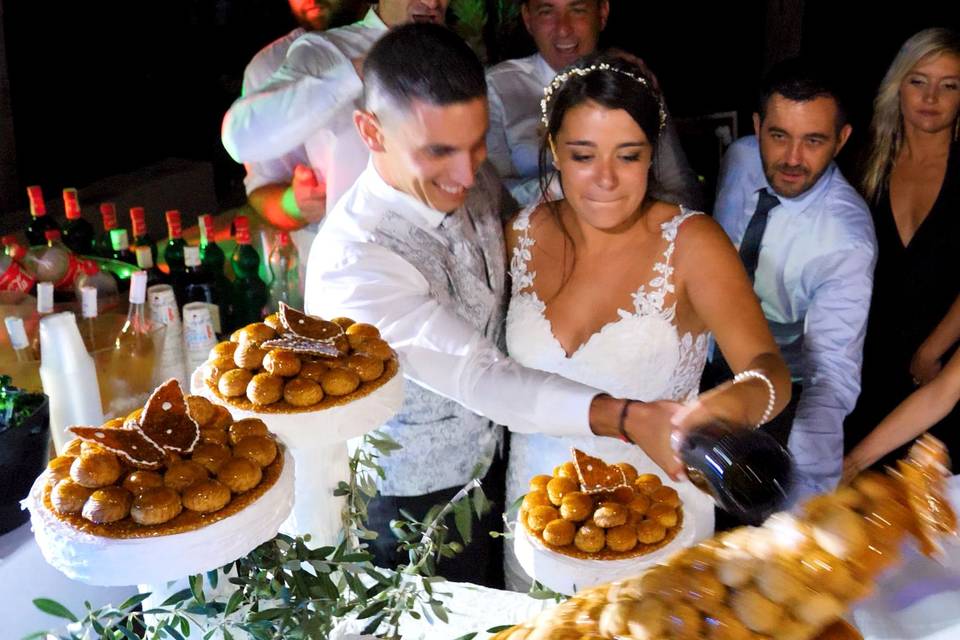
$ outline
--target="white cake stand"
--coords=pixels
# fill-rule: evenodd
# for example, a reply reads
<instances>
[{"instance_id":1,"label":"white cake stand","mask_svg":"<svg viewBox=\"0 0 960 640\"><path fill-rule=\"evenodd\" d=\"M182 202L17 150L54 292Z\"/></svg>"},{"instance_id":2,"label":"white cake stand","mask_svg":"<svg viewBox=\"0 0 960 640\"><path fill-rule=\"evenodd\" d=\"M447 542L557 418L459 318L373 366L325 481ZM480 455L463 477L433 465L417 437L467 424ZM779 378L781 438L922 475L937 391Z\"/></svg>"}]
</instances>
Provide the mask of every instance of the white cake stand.
<instances>
[{"instance_id":1,"label":"white cake stand","mask_svg":"<svg viewBox=\"0 0 960 640\"><path fill-rule=\"evenodd\" d=\"M311 412L280 414L250 412L226 404L206 386L199 367L191 377L191 393L203 396L229 410L234 419L260 418L286 446L296 464L295 499L292 514L279 530L290 535L311 535L311 547L335 545L342 528L342 513L346 498L333 496L338 483L349 478L349 455L347 441L380 427L396 414L402 406L404 395L402 372L398 370L392 378L373 392L348 404Z\"/></svg>"},{"instance_id":2,"label":"white cake stand","mask_svg":"<svg viewBox=\"0 0 960 640\"><path fill-rule=\"evenodd\" d=\"M283 469L277 481L262 495L236 514L193 531L147 538L125 539L106 538L78 531L60 520L43 506L43 494L47 479L47 471L38 477L23 503L29 510L35 539L46 561L71 579L98 586L119 586L145 584L158 584L217 569L247 554L261 544L273 538L291 512L294 493L294 460L285 455Z\"/></svg>"},{"instance_id":3,"label":"white cake stand","mask_svg":"<svg viewBox=\"0 0 960 640\"><path fill-rule=\"evenodd\" d=\"M683 503L683 526L675 538L665 546L647 555L619 560L584 560L564 555L550 549L539 540L530 535L522 524L516 522L514 528L514 551L521 566L530 577L553 591L570 596L581 590L602 584L639 575L648 567L664 561L674 553L712 535L714 531L714 502L688 482L676 483L665 479L664 485L675 487Z\"/></svg>"}]
</instances>

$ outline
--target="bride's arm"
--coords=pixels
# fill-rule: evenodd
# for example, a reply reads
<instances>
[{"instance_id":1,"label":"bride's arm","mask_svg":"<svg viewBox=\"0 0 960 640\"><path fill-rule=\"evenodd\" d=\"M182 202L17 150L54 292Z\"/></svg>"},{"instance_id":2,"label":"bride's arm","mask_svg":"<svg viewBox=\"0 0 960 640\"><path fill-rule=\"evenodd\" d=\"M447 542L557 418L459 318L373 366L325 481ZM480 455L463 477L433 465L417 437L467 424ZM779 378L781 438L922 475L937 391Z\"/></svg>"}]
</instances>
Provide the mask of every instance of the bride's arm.
<instances>
[{"instance_id":1,"label":"bride's arm","mask_svg":"<svg viewBox=\"0 0 960 640\"><path fill-rule=\"evenodd\" d=\"M766 420L777 415L789 403L791 392L790 373L771 334L757 298L736 251L721 227L708 216L694 216L683 224L677 238L675 258L675 281L678 285L678 294L686 299L696 315L712 334L733 372L756 371L771 381L775 392L774 405ZM757 376L735 384L724 384L702 395L694 410L685 418L685 422L699 422L712 418L718 418L737 424L758 424L767 411L770 390L765 382Z\"/></svg>"}]
</instances>

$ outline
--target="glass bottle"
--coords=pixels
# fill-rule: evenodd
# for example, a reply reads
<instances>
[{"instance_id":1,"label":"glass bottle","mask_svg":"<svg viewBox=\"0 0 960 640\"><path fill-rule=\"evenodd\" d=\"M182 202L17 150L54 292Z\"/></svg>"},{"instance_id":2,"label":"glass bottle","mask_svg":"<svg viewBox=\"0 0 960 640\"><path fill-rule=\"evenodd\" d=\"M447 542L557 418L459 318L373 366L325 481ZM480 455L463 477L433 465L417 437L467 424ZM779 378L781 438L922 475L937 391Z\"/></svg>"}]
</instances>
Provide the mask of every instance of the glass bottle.
<instances>
[{"instance_id":1,"label":"glass bottle","mask_svg":"<svg viewBox=\"0 0 960 640\"><path fill-rule=\"evenodd\" d=\"M29 246L45 245L46 241L45 232L49 230L60 230L59 225L48 215L41 188L39 185L27 186L27 192L30 205L31 221L28 225L25 231Z\"/></svg>"},{"instance_id":2,"label":"glass bottle","mask_svg":"<svg viewBox=\"0 0 960 640\"><path fill-rule=\"evenodd\" d=\"M73 188L67 188L62 191L66 218L62 233L64 244L73 252L79 255L93 255L94 229L90 222L82 218L81 209L78 198L77 190Z\"/></svg>"}]
</instances>

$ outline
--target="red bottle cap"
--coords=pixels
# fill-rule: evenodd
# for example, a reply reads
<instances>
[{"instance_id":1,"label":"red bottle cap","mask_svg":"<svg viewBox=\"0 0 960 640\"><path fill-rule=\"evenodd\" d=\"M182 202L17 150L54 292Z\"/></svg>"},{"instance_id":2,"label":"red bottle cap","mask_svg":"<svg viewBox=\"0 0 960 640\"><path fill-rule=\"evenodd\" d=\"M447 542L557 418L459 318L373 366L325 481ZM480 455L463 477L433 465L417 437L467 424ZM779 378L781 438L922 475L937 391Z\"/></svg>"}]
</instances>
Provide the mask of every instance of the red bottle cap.
<instances>
[{"instance_id":1,"label":"red bottle cap","mask_svg":"<svg viewBox=\"0 0 960 640\"><path fill-rule=\"evenodd\" d=\"M147 229L145 215L145 209L142 207L132 207L130 210L130 214L133 233L135 238L146 235Z\"/></svg>"},{"instance_id":2,"label":"red bottle cap","mask_svg":"<svg viewBox=\"0 0 960 640\"><path fill-rule=\"evenodd\" d=\"M201 241L203 244L215 242L215 228L213 218L213 216L208 214L201 214L198 219L201 236Z\"/></svg>"},{"instance_id":3,"label":"red bottle cap","mask_svg":"<svg viewBox=\"0 0 960 640\"><path fill-rule=\"evenodd\" d=\"M47 229L44 234L45 239L49 242L60 241L61 237L61 231L54 229Z\"/></svg>"},{"instance_id":4,"label":"red bottle cap","mask_svg":"<svg viewBox=\"0 0 960 640\"><path fill-rule=\"evenodd\" d=\"M290 234L286 231L282 231L278 233L278 239L280 247L288 247L291 242Z\"/></svg>"},{"instance_id":5,"label":"red bottle cap","mask_svg":"<svg viewBox=\"0 0 960 640\"><path fill-rule=\"evenodd\" d=\"M241 215L236 217L233 223L235 231L235 239L238 244L249 245L250 243L250 236L249 221L246 216Z\"/></svg>"},{"instance_id":6,"label":"red bottle cap","mask_svg":"<svg viewBox=\"0 0 960 640\"><path fill-rule=\"evenodd\" d=\"M46 215L46 209L40 185L33 185L27 187L28 198L30 203L31 215L34 217L40 217Z\"/></svg>"},{"instance_id":7,"label":"red bottle cap","mask_svg":"<svg viewBox=\"0 0 960 640\"><path fill-rule=\"evenodd\" d=\"M103 223L104 229L108 232L117 226L116 208L114 204L109 202L101 203L100 207L100 211Z\"/></svg>"},{"instance_id":8,"label":"red bottle cap","mask_svg":"<svg viewBox=\"0 0 960 640\"><path fill-rule=\"evenodd\" d=\"M1 242L4 247L7 247L18 243L16 236L12 234L8 235L4 235L0 240L0 244Z\"/></svg>"},{"instance_id":9,"label":"red bottle cap","mask_svg":"<svg viewBox=\"0 0 960 640\"><path fill-rule=\"evenodd\" d=\"M70 220L79 219L81 216L81 212L76 188L65 188L63 191L63 198L66 218Z\"/></svg>"},{"instance_id":10,"label":"red bottle cap","mask_svg":"<svg viewBox=\"0 0 960 640\"><path fill-rule=\"evenodd\" d=\"M178 239L182 237L181 216L179 210L169 210L165 213L168 230L168 236L173 239Z\"/></svg>"}]
</instances>

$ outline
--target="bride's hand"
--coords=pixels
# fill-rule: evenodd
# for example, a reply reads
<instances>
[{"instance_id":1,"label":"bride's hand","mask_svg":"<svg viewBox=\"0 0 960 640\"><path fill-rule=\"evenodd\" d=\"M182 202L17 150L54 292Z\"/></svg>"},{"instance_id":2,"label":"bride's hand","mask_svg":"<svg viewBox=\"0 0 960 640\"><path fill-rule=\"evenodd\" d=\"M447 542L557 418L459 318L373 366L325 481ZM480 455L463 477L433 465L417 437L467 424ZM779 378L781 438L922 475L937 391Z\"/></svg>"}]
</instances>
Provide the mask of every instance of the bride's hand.
<instances>
[{"instance_id":1,"label":"bride's hand","mask_svg":"<svg viewBox=\"0 0 960 640\"><path fill-rule=\"evenodd\" d=\"M632 442L642 448L647 455L673 479L680 479L683 474L683 466L673 445L673 435L675 431L683 431L673 424L674 416L685 409L684 405L670 401L656 401L647 403L639 402L630 402L624 421L624 429Z\"/></svg>"}]
</instances>

